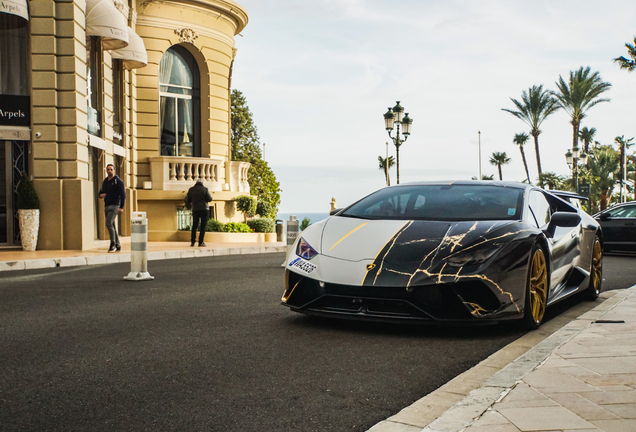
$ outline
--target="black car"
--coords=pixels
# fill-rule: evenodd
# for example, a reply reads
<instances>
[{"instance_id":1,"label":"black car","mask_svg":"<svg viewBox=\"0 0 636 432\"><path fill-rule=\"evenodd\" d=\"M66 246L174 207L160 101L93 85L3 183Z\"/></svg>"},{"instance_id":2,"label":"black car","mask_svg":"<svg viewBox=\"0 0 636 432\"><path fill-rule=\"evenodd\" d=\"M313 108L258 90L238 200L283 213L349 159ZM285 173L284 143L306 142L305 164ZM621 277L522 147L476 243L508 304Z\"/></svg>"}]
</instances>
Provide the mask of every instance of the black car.
<instances>
[{"instance_id":1,"label":"black car","mask_svg":"<svg viewBox=\"0 0 636 432\"><path fill-rule=\"evenodd\" d=\"M591 216L536 186L510 182L474 181L402 183L381 189L304 230L297 240L286 262L285 290L281 302L293 311L307 314L363 320L414 322L484 322L521 318L530 329L541 325L546 307L575 293L582 292L590 299L596 299L601 291L603 234L598 224Z\"/></svg>"},{"instance_id":2,"label":"black car","mask_svg":"<svg viewBox=\"0 0 636 432\"><path fill-rule=\"evenodd\" d=\"M594 215L594 217L602 227L604 239L604 250L609 251L636 251L636 202L629 202L616 205Z\"/></svg>"}]
</instances>

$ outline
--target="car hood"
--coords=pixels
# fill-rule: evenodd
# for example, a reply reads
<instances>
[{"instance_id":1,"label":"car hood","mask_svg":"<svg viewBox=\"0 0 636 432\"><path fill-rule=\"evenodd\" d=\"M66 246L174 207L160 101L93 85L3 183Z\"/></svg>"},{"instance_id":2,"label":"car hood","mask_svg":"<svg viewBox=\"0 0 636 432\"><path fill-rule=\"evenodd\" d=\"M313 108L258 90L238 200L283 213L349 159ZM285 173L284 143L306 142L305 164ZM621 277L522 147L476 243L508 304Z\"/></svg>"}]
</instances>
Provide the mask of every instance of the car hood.
<instances>
[{"instance_id":1,"label":"car hood","mask_svg":"<svg viewBox=\"0 0 636 432\"><path fill-rule=\"evenodd\" d=\"M344 260L355 261L380 259L387 263L422 262L425 258L434 256L439 259L456 254L468 248L475 248L485 242L491 242L502 235L502 241L509 241L516 231L515 229L503 229L512 225L518 225L518 221L486 221L454 222L399 220L370 220L342 217L331 217L324 223L320 245L321 253L330 257Z\"/></svg>"}]
</instances>

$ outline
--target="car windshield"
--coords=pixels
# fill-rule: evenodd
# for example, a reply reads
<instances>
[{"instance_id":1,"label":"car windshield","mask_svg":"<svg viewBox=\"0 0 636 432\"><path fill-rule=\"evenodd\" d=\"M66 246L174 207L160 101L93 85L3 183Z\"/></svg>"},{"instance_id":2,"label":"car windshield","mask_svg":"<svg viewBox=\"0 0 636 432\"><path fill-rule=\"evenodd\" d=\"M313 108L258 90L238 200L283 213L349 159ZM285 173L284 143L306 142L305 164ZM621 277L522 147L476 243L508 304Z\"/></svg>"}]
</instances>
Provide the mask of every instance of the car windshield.
<instances>
[{"instance_id":1,"label":"car windshield","mask_svg":"<svg viewBox=\"0 0 636 432\"><path fill-rule=\"evenodd\" d=\"M486 220L515 220L520 219L522 205L523 189L498 186L474 185L407 185L385 188L380 190L364 198L343 211L339 216L372 219L396 219L419 220L459 221Z\"/></svg>"}]
</instances>

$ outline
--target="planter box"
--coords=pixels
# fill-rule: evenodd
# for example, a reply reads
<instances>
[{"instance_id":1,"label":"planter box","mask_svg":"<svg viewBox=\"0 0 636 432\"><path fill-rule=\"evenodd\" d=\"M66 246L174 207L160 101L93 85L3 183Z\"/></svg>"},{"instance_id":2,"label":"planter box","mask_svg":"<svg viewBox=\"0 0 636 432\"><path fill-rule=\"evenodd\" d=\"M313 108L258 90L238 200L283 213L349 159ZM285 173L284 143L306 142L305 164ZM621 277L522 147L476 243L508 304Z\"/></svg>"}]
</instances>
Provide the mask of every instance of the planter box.
<instances>
[{"instance_id":1,"label":"planter box","mask_svg":"<svg viewBox=\"0 0 636 432\"><path fill-rule=\"evenodd\" d=\"M277 242L276 233L232 233L210 232L206 232L205 239L205 243L234 243ZM190 242L191 231L163 232L149 231L148 236L148 241L171 241ZM198 239L198 231L197 233L197 241Z\"/></svg>"}]
</instances>

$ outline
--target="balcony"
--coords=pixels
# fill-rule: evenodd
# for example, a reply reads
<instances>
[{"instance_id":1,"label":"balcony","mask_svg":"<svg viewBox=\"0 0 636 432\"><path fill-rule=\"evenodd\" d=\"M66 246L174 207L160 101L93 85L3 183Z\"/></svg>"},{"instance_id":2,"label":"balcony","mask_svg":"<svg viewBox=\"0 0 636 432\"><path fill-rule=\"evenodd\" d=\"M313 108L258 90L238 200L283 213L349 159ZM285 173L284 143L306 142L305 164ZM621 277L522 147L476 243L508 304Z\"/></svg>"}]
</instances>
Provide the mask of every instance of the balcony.
<instances>
[{"instance_id":1,"label":"balcony","mask_svg":"<svg viewBox=\"0 0 636 432\"><path fill-rule=\"evenodd\" d=\"M247 162L240 162L234 161L230 162L230 177L228 183L224 183L220 176L225 168L225 162L219 159L170 156L149 157L152 190L179 191L188 190L198 179L202 179L206 187L211 191L224 191L245 193L249 194L250 190L247 178L247 174L251 164Z\"/></svg>"}]
</instances>

